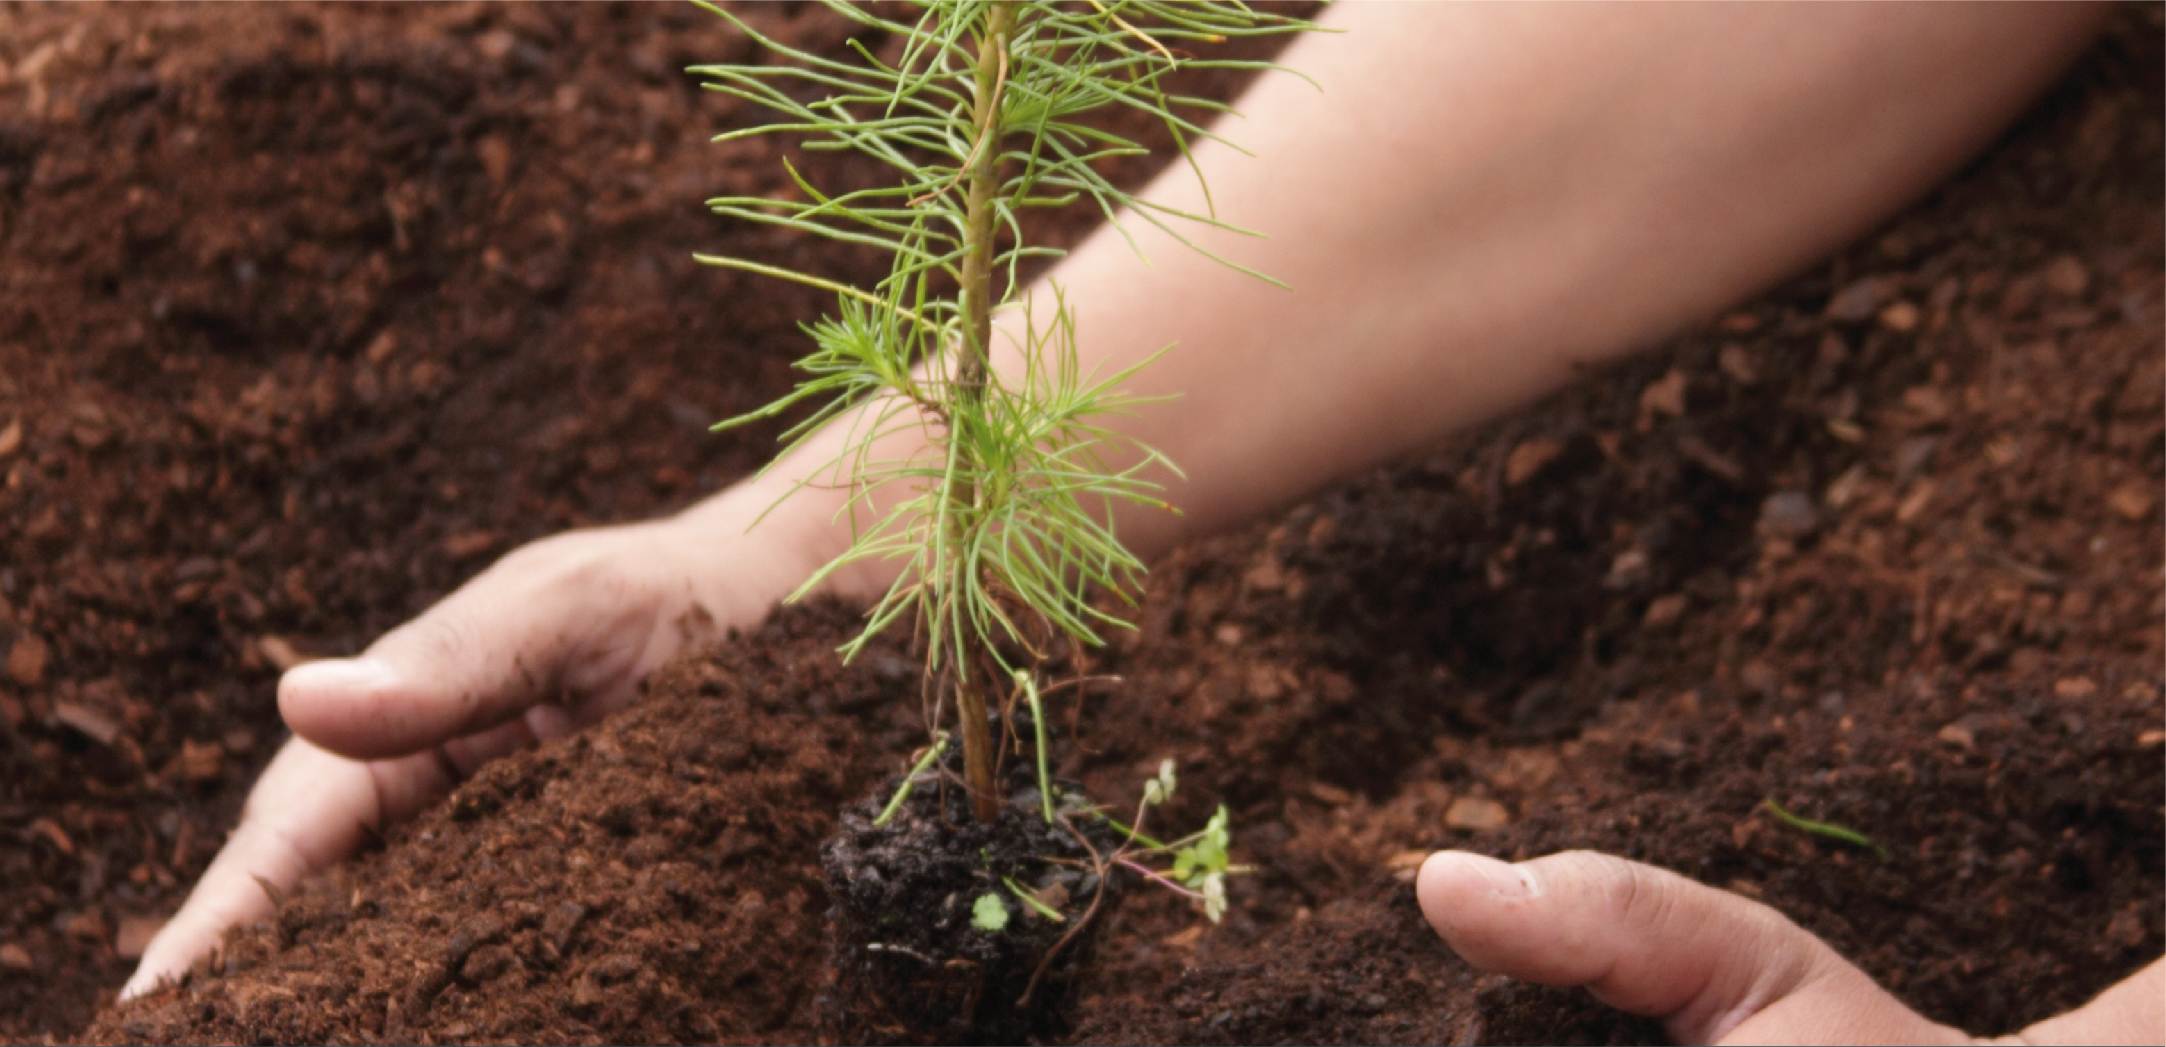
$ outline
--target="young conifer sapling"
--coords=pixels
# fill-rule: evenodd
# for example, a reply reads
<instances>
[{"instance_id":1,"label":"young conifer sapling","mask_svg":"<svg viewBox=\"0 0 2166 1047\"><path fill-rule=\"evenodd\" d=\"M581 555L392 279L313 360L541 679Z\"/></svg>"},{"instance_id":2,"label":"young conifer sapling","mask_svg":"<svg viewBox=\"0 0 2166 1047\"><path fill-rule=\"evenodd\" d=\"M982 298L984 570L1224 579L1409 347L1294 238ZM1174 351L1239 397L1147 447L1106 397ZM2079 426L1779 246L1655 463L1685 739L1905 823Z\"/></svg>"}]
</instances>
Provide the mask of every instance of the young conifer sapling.
<instances>
[{"instance_id":1,"label":"young conifer sapling","mask_svg":"<svg viewBox=\"0 0 2166 1047\"><path fill-rule=\"evenodd\" d=\"M1126 621L1092 602L1100 590L1131 604L1143 566L1113 532L1112 507L1123 502L1163 507L1151 470L1172 464L1106 427L1105 420L1140 404L1122 389L1135 370L1103 374L1082 365L1076 349L1078 316L1056 287L1032 299L1019 276L1025 265L1061 252L1028 239L1027 213L1086 204L1116 222L1149 222L1184 243L1183 224L1235 229L1212 214L1183 213L1131 195L1100 171L1110 161L1148 150L1090 118L1123 108L1163 125L1180 152L1213 133L1184 115L1226 107L1169 90L1168 77L1181 68L1259 68L1264 63L1193 57L1185 48L1309 28L1305 23L1222 2L947 0L926 4L911 22L839 1L828 5L863 28L847 61L793 48L712 7L769 53L769 62L696 67L710 88L779 113L780 121L719 136L790 135L806 150L851 152L891 171L890 183L826 193L785 161L794 195L722 197L708 202L717 214L881 250L891 258L887 276L866 289L748 259L700 255L702 262L820 287L836 294L836 311L808 327L814 349L797 364L805 376L786 397L717 428L811 408L783 437L793 451L826 425L849 426L846 448L799 481L846 488L854 543L792 597L804 596L845 564L892 560L900 572L842 653L849 658L886 627L909 616L923 641L925 691L939 743L944 710L952 710L971 809L985 822L999 811L993 709L1041 693L1037 675L1054 639L1093 646ZM1046 820L1055 817L1049 781L1040 770Z\"/></svg>"}]
</instances>

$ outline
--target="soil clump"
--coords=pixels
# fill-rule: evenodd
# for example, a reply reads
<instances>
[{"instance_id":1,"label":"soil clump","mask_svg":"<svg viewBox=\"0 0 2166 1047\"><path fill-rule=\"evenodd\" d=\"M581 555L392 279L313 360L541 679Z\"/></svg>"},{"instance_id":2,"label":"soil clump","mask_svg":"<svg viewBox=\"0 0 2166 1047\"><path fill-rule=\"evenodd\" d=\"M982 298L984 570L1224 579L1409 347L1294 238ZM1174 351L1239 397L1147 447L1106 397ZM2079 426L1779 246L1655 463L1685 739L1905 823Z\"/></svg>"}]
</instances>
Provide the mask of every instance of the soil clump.
<instances>
[{"instance_id":1,"label":"soil clump","mask_svg":"<svg viewBox=\"0 0 2166 1047\"><path fill-rule=\"evenodd\" d=\"M1102 821L1070 817L1048 825L1031 762L1017 760L1006 775L1007 798L993 823L979 822L970 810L958 753L948 755L949 777L915 787L885 826L879 819L903 779L897 776L844 812L821 854L830 907L817 1014L822 1043L1012 1043L1052 1041L1071 1031L1074 983L1087 966L1105 922L1116 912L1128 878L1109 864L1123 839ZM1074 783L1055 783L1055 794L1074 794Z\"/></svg>"}]
</instances>

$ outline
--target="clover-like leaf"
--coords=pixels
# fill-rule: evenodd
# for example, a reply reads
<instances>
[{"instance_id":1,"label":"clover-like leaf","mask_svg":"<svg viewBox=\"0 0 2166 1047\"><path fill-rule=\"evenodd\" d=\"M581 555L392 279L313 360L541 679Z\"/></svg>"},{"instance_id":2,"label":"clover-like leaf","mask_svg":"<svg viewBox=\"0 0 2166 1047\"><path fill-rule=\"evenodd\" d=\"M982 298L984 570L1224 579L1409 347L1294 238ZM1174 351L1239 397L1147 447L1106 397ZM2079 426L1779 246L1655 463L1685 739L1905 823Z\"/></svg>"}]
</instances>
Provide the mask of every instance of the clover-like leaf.
<instances>
[{"instance_id":1,"label":"clover-like leaf","mask_svg":"<svg viewBox=\"0 0 2166 1047\"><path fill-rule=\"evenodd\" d=\"M1195 886L1213 875L1223 875L1231 866L1229 851L1231 841L1228 810L1222 805L1199 834L1188 845L1177 850L1174 857L1174 878Z\"/></svg>"},{"instance_id":2,"label":"clover-like leaf","mask_svg":"<svg viewBox=\"0 0 2166 1047\"><path fill-rule=\"evenodd\" d=\"M1010 913L1006 905L998 894L989 892L978 897L974 903L972 923L976 929L989 933L997 933L1006 928L1010 918Z\"/></svg>"}]
</instances>

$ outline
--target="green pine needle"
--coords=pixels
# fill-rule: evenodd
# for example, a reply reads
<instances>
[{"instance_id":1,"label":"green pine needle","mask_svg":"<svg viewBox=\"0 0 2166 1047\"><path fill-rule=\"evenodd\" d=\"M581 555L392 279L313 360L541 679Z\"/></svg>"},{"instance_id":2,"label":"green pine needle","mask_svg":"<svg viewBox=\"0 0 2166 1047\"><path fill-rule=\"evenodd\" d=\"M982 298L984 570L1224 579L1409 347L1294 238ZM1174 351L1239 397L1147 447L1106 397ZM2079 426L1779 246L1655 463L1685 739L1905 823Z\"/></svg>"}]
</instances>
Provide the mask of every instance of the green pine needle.
<instances>
[{"instance_id":1,"label":"green pine needle","mask_svg":"<svg viewBox=\"0 0 2166 1047\"><path fill-rule=\"evenodd\" d=\"M1839 825L1805 819L1784 808L1772 798L1763 800L1763 806L1781 822L1794 829L1870 849L1883 859L1891 857L1891 853L1887 848L1858 831Z\"/></svg>"},{"instance_id":2,"label":"green pine needle","mask_svg":"<svg viewBox=\"0 0 2166 1047\"><path fill-rule=\"evenodd\" d=\"M718 136L718 141L781 134L810 150L850 151L889 170L892 182L829 193L786 162L791 191L770 196L720 196L707 203L720 216L886 251L891 271L868 289L745 259L698 255L701 262L826 289L838 295L836 313L806 328L814 348L797 366L806 377L777 402L720 423L721 429L812 407L783 437L787 451L830 423L854 425L848 448L809 475L848 488L853 545L791 596L801 598L846 564L891 561L901 570L843 653L854 657L875 634L914 610L932 671L972 672L979 656L1012 673L1000 645L1032 652L1045 627L1089 646L1129 623L1092 605L1090 594L1105 589L1132 605L1144 568L1106 522L1119 502L1165 507L1151 472L1171 462L1114 434L1101 421L1148 402L1120 391L1136 369L1101 376L1082 367L1076 350L1076 317L1056 287L1049 304L1020 302L1019 266L1062 254L1023 236L1023 213L1086 203L1115 220L1142 220L1181 239L1181 223L1242 232L1214 216L1156 208L1118 187L1101 170L1109 160L1148 152L1140 143L1104 128L1106 110L1127 109L1165 125L1186 157L1193 141L1218 138L1197 119L1226 107L1168 92L1165 78L1176 69L1254 69L1262 63L1193 57L1184 47L1309 29L1309 24L1228 2L932 2L908 24L835 0L827 6L870 31L902 41L890 65L857 40L850 61L798 50L766 36L728 11L702 3L771 55L765 63L694 66L705 87L775 113L775 122ZM994 309L1020 311L1022 367L974 383L962 356L977 354L966 262L981 250L995 289L979 286ZM976 116L982 38L988 25L1004 25L1001 71L985 127ZM916 425L938 459L891 461L874 456L875 439ZM974 239L969 190L990 169L993 240ZM882 491L908 492L882 514L864 512Z\"/></svg>"}]
</instances>

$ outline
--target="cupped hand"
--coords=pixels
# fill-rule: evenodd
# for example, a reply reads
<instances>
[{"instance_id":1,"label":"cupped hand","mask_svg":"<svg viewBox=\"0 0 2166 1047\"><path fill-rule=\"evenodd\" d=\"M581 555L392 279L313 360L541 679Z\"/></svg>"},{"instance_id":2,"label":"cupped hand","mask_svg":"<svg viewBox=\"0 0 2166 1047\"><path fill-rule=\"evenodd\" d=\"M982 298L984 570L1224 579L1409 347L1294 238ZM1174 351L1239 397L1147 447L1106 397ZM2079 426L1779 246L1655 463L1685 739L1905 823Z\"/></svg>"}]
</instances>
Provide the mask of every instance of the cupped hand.
<instances>
[{"instance_id":1,"label":"cupped hand","mask_svg":"<svg viewBox=\"0 0 2166 1047\"><path fill-rule=\"evenodd\" d=\"M296 736L276 755L250 793L239 824L181 908L154 938L121 994L125 1000L178 975L215 945L226 928L270 914L269 888L283 894L308 875L347 858L368 838L419 811L488 760L576 730L634 701L640 680L681 648L721 629L753 623L818 565L792 520L772 519L746 530L766 502L748 491L669 520L562 534L516 550L409 623L383 636L358 657L311 662L289 670L279 683L279 708Z\"/></svg>"},{"instance_id":2,"label":"cupped hand","mask_svg":"<svg viewBox=\"0 0 2166 1047\"><path fill-rule=\"evenodd\" d=\"M1677 1043L1964 1044L1978 1042L1961 1030L1926 1020L1901 1003L1823 942L1767 906L1650 866L1589 852L1568 852L1516 864L1462 852L1439 852L1424 862L1416 888L1424 915L1453 948L1475 966L1546 985L1583 986L1614 1008L1662 1020ZM2011 1043L2158 1043L2166 1029L2166 966L2155 962L2079 1010L2030 1026Z\"/></svg>"}]
</instances>

